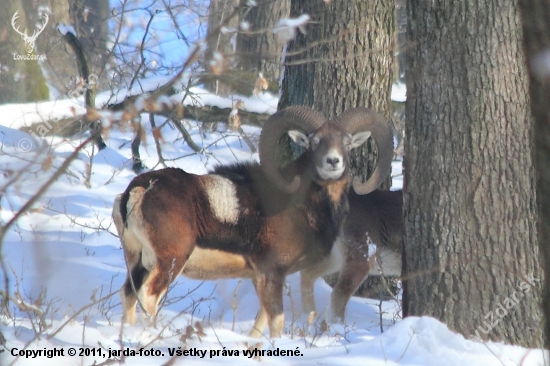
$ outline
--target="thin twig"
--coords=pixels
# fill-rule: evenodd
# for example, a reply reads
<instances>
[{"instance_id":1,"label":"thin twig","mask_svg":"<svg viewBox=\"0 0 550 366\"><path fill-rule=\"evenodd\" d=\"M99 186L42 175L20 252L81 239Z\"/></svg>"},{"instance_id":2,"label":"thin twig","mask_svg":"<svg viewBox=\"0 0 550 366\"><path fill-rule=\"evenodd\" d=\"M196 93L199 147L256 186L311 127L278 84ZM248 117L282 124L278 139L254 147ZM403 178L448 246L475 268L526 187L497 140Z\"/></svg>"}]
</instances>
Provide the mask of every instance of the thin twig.
<instances>
[{"instance_id":1,"label":"thin twig","mask_svg":"<svg viewBox=\"0 0 550 366\"><path fill-rule=\"evenodd\" d=\"M96 134L100 132L93 133L71 153L57 170L40 188L14 215L7 223L0 228L0 264L4 277L4 293L9 294L9 280L3 256L1 255L5 236L14 223L34 205L38 200L50 187L67 169L70 165L78 156L81 150L96 138ZM8 298L4 298L2 302L3 307L8 308Z\"/></svg>"},{"instance_id":2,"label":"thin twig","mask_svg":"<svg viewBox=\"0 0 550 366\"><path fill-rule=\"evenodd\" d=\"M43 317L44 313L40 308L32 304L29 304L22 299L20 295L19 294L16 298L8 294L10 293L6 293L2 290L0 290L0 294L3 298L7 298L22 311L25 312L31 312L35 314L40 317Z\"/></svg>"},{"instance_id":3,"label":"thin twig","mask_svg":"<svg viewBox=\"0 0 550 366\"><path fill-rule=\"evenodd\" d=\"M75 313L60 326L52 333L48 335L46 339L50 340L51 339L61 331L65 326L71 322L80 314L86 310L97 304L102 302L108 299L117 293L119 292L117 290L116 292L112 292L104 297L101 298L83 307Z\"/></svg>"},{"instance_id":4,"label":"thin twig","mask_svg":"<svg viewBox=\"0 0 550 366\"><path fill-rule=\"evenodd\" d=\"M154 132L156 128L156 125L154 116L155 114L151 112L149 115L149 119L153 132L153 137L158 157L159 157L159 162L164 168L168 167L166 166L164 158L162 154L162 150L160 144L159 138ZM159 130L160 132L160 127Z\"/></svg>"},{"instance_id":5,"label":"thin twig","mask_svg":"<svg viewBox=\"0 0 550 366\"><path fill-rule=\"evenodd\" d=\"M194 152L199 153L203 150L194 142L189 133L185 128L181 122L175 117L172 117L171 119L175 127L179 130L182 135L183 138L188 145Z\"/></svg>"},{"instance_id":6,"label":"thin twig","mask_svg":"<svg viewBox=\"0 0 550 366\"><path fill-rule=\"evenodd\" d=\"M257 151L257 150L255 146L242 129L240 126L238 129L238 131L241 135L243 139L250 149L252 153L256 153Z\"/></svg>"},{"instance_id":7,"label":"thin twig","mask_svg":"<svg viewBox=\"0 0 550 366\"><path fill-rule=\"evenodd\" d=\"M395 361L395 363L399 363L403 358L405 355L415 334L416 334L416 332L413 328L413 333L410 338L404 351L403 352L403 353L399 359Z\"/></svg>"}]
</instances>

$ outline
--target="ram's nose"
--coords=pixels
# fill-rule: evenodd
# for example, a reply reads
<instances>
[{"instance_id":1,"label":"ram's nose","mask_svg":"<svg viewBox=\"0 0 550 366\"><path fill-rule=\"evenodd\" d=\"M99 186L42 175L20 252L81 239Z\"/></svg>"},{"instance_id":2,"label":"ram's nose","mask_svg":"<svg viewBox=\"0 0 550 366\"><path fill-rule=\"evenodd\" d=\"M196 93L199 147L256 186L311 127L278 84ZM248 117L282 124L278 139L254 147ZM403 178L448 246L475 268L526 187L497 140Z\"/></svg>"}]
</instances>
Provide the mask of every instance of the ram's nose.
<instances>
[{"instance_id":1,"label":"ram's nose","mask_svg":"<svg viewBox=\"0 0 550 366\"><path fill-rule=\"evenodd\" d=\"M340 157L327 157L326 159L326 163L333 167L337 167L340 163L341 160Z\"/></svg>"}]
</instances>

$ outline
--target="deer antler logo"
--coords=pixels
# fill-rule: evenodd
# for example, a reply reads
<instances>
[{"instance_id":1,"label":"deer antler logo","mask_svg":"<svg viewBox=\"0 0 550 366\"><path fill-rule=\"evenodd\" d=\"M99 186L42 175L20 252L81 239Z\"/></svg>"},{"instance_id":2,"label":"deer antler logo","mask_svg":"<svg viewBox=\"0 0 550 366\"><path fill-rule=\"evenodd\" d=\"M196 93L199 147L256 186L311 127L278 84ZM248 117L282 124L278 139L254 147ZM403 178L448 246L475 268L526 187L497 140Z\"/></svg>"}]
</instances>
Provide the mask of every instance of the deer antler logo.
<instances>
[{"instance_id":1,"label":"deer antler logo","mask_svg":"<svg viewBox=\"0 0 550 366\"><path fill-rule=\"evenodd\" d=\"M47 14L43 14L43 20L44 22L42 28L39 30L35 30L31 37L27 35L27 30L24 32L19 31L19 26L16 27L16 20L19 18L18 11L13 15L11 24L14 30L21 35L25 43L26 53L31 54L35 47L35 42L38 36L45 28L48 22L49 18Z\"/></svg>"}]
</instances>

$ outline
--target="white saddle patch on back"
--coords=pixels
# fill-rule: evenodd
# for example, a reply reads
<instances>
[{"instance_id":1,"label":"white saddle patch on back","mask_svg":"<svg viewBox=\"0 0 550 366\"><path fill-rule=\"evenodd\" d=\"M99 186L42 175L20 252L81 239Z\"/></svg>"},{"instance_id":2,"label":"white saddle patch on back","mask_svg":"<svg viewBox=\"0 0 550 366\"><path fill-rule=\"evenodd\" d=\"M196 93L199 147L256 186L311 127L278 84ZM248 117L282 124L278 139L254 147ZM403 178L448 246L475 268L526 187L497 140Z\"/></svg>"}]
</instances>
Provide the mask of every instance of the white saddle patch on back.
<instances>
[{"instance_id":1,"label":"white saddle patch on back","mask_svg":"<svg viewBox=\"0 0 550 366\"><path fill-rule=\"evenodd\" d=\"M237 224L239 217L239 204L236 192L236 188L232 181L222 176L212 174L204 177L207 178L202 181L203 187L208 198L212 211L217 219L222 222L228 223Z\"/></svg>"}]
</instances>

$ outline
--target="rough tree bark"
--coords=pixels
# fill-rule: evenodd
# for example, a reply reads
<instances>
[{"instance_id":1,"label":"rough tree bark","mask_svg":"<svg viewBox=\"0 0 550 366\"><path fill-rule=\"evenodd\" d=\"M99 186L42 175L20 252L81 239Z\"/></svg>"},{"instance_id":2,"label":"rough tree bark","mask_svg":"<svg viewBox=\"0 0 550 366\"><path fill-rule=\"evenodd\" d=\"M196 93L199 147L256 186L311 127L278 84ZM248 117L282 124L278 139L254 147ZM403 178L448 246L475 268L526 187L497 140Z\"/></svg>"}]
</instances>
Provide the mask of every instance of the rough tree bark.
<instances>
[{"instance_id":1,"label":"rough tree bark","mask_svg":"<svg viewBox=\"0 0 550 366\"><path fill-rule=\"evenodd\" d=\"M550 347L550 342L548 338L550 334L550 286L550 244L549 240L550 236L550 164L550 115L550 78L550 0L520 0L519 4L521 11L524 38L523 45L529 72L531 108L534 119L534 130L535 168L537 172L537 195L539 218L538 230L540 248L544 256L545 268L545 278L546 282L543 305L546 321L546 348Z\"/></svg>"},{"instance_id":2,"label":"rough tree bark","mask_svg":"<svg viewBox=\"0 0 550 366\"><path fill-rule=\"evenodd\" d=\"M237 39L237 61L240 69L248 71L253 71L256 75L261 71L265 78L276 83L279 81L281 64L280 63L283 42L279 41L276 36L272 31L277 22L282 18L288 17L290 9L290 0L263 0L257 2L257 6L250 8L250 10L242 20L246 21L250 24L251 28L249 32L241 31Z\"/></svg>"},{"instance_id":3,"label":"rough tree bark","mask_svg":"<svg viewBox=\"0 0 550 366\"><path fill-rule=\"evenodd\" d=\"M526 72L521 48L521 27L515 2L506 0L422 1L408 0L407 106L405 174L404 316L430 315L446 323L452 329L475 339L502 341L536 348L542 345L541 278L536 225L535 185L531 145L532 131Z\"/></svg>"}]
</instances>

